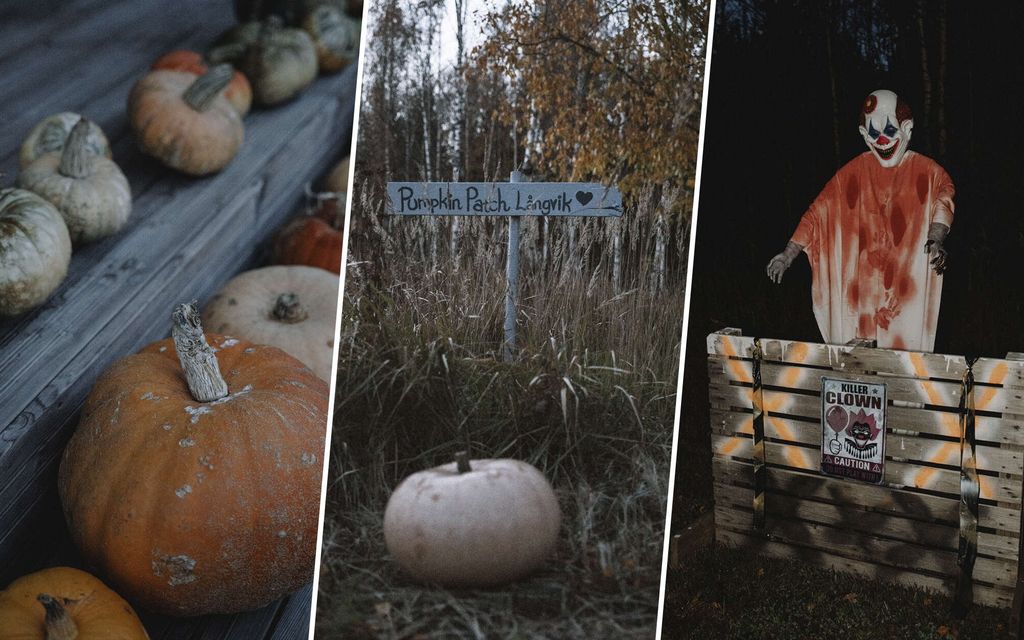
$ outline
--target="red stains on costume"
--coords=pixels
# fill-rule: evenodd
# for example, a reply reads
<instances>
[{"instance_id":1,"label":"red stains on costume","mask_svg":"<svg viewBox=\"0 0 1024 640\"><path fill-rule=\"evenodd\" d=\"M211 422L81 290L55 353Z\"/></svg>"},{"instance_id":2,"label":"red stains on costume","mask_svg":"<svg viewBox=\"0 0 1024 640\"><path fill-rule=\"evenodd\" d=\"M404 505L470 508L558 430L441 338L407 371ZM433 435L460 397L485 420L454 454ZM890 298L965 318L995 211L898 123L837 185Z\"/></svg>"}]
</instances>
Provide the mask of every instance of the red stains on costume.
<instances>
[{"instance_id":1,"label":"red stains on costume","mask_svg":"<svg viewBox=\"0 0 1024 640\"><path fill-rule=\"evenodd\" d=\"M854 175L847 185L846 190L846 198L847 204L850 209L856 208L860 194L859 180Z\"/></svg>"},{"instance_id":2,"label":"red stains on costume","mask_svg":"<svg viewBox=\"0 0 1024 640\"><path fill-rule=\"evenodd\" d=\"M919 203L923 205L926 201L928 194L929 178L924 172L917 175L916 184L916 189Z\"/></svg>"},{"instance_id":3,"label":"red stains on costume","mask_svg":"<svg viewBox=\"0 0 1024 640\"><path fill-rule=\"evenodd\" d=\"M863 153L838 171L804 215L791 240L805 247L813 271L812 298L815 315L825 342L844 343L855 338L876 339L879 347L929 351L933 348L942 281L929 267L927 254L923 252L928 227L938 208L953 211L953 185L944 170L929 158L909 151L897 168L883 168L870 152Z\"/></svg>"},{"instance_id":4,"label":"red stains on costume","mask_svg":"<svg viewBox=\"0 0 1024 640\"><path fill-rule=\"evenodd\" d=\"M898 203L892 205L890 215L890 228L892 235L893 243L897 246L901 245L906 229L906 222L902 208Z\"/></svg>"}]
</instances>

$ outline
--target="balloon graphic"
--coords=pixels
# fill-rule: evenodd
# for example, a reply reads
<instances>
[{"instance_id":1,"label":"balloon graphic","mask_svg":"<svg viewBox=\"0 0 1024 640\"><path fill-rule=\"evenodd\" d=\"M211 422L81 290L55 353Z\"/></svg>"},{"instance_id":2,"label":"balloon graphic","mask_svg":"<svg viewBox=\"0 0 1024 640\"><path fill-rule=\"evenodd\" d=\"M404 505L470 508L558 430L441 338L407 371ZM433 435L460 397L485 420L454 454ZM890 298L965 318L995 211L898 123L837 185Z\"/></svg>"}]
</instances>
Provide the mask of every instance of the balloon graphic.
<instances>
[{"instance_id":1,"label":"balloon graphic","mask_svg":"<svg viewBox=\"0 0 1024 640\"><path fill-rule=\"evenodd\" d=\"M842 431L847 427L849 419L848 413L842 406L832 406L826 413L826 421L831 428L838 433Z\"/></svg>"}]
</instances>

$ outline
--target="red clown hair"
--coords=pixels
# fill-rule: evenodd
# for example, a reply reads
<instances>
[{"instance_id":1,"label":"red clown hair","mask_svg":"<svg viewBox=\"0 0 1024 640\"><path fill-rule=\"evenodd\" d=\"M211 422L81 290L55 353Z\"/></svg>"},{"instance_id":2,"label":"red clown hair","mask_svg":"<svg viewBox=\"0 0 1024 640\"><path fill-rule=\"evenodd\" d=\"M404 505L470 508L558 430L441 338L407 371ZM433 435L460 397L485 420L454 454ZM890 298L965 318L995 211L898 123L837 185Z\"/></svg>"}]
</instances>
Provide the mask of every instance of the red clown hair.
<instances>
[{"instance_id":1,"label":"red clown hair","mask_svg":"<svg viewBox=\"0 0 1024 640\"><path fill-rule=\"evenodd\" d=\"M897 94L896 114L897 120L897 125L901 125L905 121L913 118L912 112L910 106ZM859 124L864 127L866 123L866 116L874 111L877 105L877 99L873 94L869 94L865 100L860 111Z\"/></svg>"}]
</instances>

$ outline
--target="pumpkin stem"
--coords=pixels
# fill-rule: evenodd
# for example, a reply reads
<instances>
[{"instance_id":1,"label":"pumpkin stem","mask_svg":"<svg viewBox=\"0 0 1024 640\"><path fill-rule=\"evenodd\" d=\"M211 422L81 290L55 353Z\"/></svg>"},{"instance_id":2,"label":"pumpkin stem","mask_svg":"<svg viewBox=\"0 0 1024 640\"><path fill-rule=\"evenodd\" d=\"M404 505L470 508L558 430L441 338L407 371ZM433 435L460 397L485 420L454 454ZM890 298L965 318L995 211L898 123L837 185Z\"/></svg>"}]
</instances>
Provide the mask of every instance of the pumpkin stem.
<instances>
[{"instance_id":1,"label":"pumpkin stem","mask_svg":"<svg viewBox=\"0 0 1024 640\"><path fill-rule=\"evenodd\" d=\"M472 471L472 468L470 464L469 455L467 451L458 451L455 455L457 466L457 471L461 474Z\"/></svg>"},{"instance_id":2,"label":"pumpkin stem","mask_svg":"<svg viewBox=\"0 0 1024 640\"><path fill-rule=\"evenodd\" d=\"M65 143L58 168L59 173L63 176L78 179L88 177L93 173L96 156L89 147L89 136L91 128L90 122L82 116L71 130Z\"/></svg>"},{"instance_id":3,"label":"pumpkin stem","mask_svg":"<svg viewBox=\"0 0 1024 640\"><path fill-rule=\"evenodd\" d=\"M38 594L37 599L45 609L45 640L75 640L79 635L77 626L68 614L64 604L58 599L48 594Z\"/></svg>"},{"instance_id":4,"label":"pumpkin stem","mask_svg":"<svg viewBox=\"0 0 1024 640\"><path fill-rule=\"evenodd\" d=\"M219 64L208 69L206 73L199 77L187 88L182 97L185 102L196 111L202 112L209 108L220 93L232 80L234 73L233 67L229 64Z\"/></svg>"},{"instance_id":5,"label":"pumpkin stem","mask_svg":"<svg viewBox=\"0 0 1024 640\"><path fill-rule=\"evenodd\" d=\"M301 305L298 295L294 293L282 293L277 299L271 315L277 320L289 324L297 323L308 319L308 312L306 308Z\"/></svg>"},{"instance_id":6,"label":"pumpkin stem","mask_svg":"<svg viewBox=\"0 0 1024 640\"><path fill-rule=\"evenodd\" d=\"M214 352L207 342L203 332L199 313L195 301L178 305L172 315L173 324L172 337L192 397L199 402L210 402L222 398L228 394L228 388L219 370L218 362Z\"/></svg>"}]
</instances>

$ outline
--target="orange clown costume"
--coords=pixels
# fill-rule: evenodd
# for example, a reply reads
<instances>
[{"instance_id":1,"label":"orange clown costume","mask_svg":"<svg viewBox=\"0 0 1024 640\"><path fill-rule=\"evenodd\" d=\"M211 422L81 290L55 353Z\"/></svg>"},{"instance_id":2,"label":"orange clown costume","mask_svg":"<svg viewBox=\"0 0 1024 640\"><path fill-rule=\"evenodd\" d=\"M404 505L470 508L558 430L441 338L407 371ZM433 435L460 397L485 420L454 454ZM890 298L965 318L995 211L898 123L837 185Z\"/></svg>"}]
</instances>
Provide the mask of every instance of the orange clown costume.
<instances>
[{"instance_id":1,"label":"orange clown costume","mask_svg":"<svg viewBox=\"0 0 1024 640\"><path fill-rule=\"evenodd\" d=\"M846 164L834 175L803 216L785 251L773 258L768 267L768 276L777 283L800 250L807 254L812 270L812 303L817 322L825 343L841 344L855 338L875 339L878 347L932 352L934 347L946 254L943 244L952 222L954 187L947 173L935 161L906 149L913 124L909 108L890 91L874 91L863 104L861 130L869 149Z\"/></svg>"}]
</instances>

